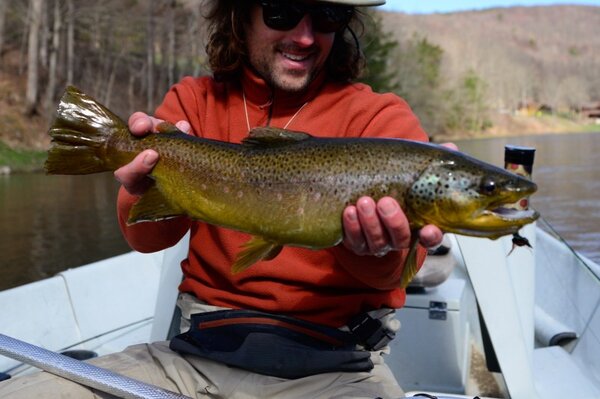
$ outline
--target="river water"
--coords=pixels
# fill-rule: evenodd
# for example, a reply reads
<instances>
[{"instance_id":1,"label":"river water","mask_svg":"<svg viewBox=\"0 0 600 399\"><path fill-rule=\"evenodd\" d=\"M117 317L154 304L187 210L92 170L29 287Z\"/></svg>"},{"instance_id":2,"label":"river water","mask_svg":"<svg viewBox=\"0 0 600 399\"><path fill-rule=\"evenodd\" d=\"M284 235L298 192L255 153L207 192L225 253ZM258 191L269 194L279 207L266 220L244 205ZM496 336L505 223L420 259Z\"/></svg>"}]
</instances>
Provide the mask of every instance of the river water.
<instances>
[{"instance_id":1,"label":"river water","mask_svg":"<svg viewBox=\"0 0 600 399\"><path fill-rule=\"evenodd\" d=\"M48 176L41 174L17 174L9 176L0 176L0 290L52 276L63 270L124 253L129 250L119 231L115 214L115 198L118 187L111 174L84 176ZM505 144L523 145L537 148L533 177L540 189L532 198L532 204L557 231L578 250L595 261L600 262L600 169L600 134L568 134L473 140L457 142L462 151L499 166L503 166L503 149Z\"/></svg>"},{"instance_id":2,"label":"river water","mask_svg":"<svg viewBox=\"0 0 600 399\"><path fill-rule=\"evenodd\" d=\"M118 187L111 173L86 176L47 176L43 174L16 174L8 176L0 176L0 290L55 275L58 272L129 251L127 245L121 235L116 221L115 200Z\"/></svg>"},{"instance_id":3,"label":"river water","mask_svg":"<svg viewBox=\"0 0 600 399\"><path fill-rule=\"evenodd\" d=\"M540 212L541 216L575 249L600 264L600 133L584 133L582 134L570 134L484 139L457 142L461 150L493 164L503 166L503 147L507 144L535 147L536 152L532 178L538 185L538 192L531 197L531 205Z\"/></svg>"}]
</instances>

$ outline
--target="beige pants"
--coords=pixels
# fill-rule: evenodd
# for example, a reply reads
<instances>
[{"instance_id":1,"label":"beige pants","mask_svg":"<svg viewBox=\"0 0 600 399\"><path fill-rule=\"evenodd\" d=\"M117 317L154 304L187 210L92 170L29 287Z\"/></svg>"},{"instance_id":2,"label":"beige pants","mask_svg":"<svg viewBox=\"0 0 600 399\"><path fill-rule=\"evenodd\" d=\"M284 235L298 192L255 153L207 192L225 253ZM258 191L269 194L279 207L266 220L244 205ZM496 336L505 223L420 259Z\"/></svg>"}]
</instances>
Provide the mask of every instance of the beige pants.
<instances>
[{"instance_id":1,"label":"beige pants","mask_svg":"<svg viewBox=\"0 0 600 399\"><path fill-rule=\"evenodd\" d=\"M171 351L166 341L129 347L125 351L93 359L91 363L130 377L196 398L261 398L397 398L402 397L403 393L388 367L384 364L381 352L373 352L371 357L375 367L370 372L348 373L327 373L291 380L257 374L198 357L182 355ZM42 399L59 398L108 398L112 396L82 386L44 372L40 372L27 376L11 379L0 383L0 398L38 398ZM179 302L182 312L182 319L187 319L200 308L205 311L212 307L196 303L190 296L183 296Z\"/></svg>"}]
</instances>

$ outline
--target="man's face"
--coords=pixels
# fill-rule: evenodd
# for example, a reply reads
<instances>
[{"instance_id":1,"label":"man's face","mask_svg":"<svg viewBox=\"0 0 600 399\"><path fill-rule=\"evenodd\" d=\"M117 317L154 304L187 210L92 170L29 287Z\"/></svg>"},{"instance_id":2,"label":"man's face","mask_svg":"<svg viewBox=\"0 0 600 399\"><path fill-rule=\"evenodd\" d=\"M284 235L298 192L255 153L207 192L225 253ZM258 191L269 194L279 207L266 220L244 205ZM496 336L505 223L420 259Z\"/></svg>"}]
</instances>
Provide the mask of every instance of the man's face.
<instances>
[{"instance_id":1,"label":"man's face","mask_svg":"<svg viewBox=\"0 0 600 399\"><path fill-rule=\"evenodd\" d=\"M335 33L320 33L313 29L311 17L307 13L294 28L286 31L273 30L264 24L262 14L262 7L256 3L252 8L250 22L246 28L247 48L251 65L272 87L290 92L299 92L305 90L324 65L333 45Z\"/></svg>"}]
</instances>

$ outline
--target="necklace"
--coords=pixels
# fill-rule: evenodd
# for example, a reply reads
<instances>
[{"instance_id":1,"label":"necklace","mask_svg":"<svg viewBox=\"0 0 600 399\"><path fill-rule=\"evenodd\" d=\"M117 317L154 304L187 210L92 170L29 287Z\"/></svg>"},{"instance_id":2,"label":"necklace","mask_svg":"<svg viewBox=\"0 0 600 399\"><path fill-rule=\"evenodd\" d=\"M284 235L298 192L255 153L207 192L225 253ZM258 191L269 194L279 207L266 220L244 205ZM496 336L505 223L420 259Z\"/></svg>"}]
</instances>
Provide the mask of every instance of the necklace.
<instances>
[{"instance_id":1,"label":"necklace","mask_svg":"<svg viewBox=\"0 0 600 399\"><path fill-rule=\"evenodd\" d=\"M248 131L250 131L251 130L248 111L246 98L244 89L242 91L244 108L247 127ZM283 128L285 130L292 122L302 110L304 107L308 105L309 101L306 101L296 112L288 121Z\"/></svg>"}]
</instances>

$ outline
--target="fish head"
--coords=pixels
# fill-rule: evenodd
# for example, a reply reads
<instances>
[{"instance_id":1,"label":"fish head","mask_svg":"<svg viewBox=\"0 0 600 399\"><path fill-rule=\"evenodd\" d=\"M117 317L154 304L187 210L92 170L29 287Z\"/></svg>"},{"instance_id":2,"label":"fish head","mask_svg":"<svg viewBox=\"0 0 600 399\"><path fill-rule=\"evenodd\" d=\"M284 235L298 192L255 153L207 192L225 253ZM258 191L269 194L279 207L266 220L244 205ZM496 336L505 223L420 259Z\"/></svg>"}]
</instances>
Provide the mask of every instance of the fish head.
<instances>
[{"instance_id":1,"label":"fish head","mask_svg":"<svg viewBox=\"0 0 600 399\"><path fill-rule=\"evenodd\" d=\"M408 217L416 228L428 224L433 224L447 232L495 239L504 235L516 233L523 226L536 220L540 214L533 210L519 210L509 206L532 194L537 190L536 184L529 180L500 168L480 161L457 152L456 156L450 156L443 159L433 161L421 174L412 185L406 198L406 205Z\"/></svg>"}]
</instances>

